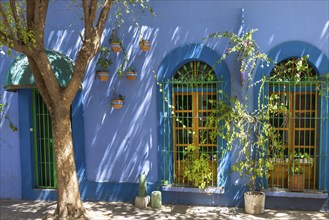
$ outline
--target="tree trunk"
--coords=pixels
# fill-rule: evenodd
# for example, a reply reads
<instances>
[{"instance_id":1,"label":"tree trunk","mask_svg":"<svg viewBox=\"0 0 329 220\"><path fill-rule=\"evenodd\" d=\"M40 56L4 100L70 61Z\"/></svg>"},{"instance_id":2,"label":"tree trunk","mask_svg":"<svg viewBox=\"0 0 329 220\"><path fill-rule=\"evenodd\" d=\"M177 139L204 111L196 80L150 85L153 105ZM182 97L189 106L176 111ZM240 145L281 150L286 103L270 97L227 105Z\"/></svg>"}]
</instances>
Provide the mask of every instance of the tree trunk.
<instances>
[{"instance_id":1,"label":"tree trunk","mask_svg":"<svg viewBox=\"0 0 329 220\"><path fill-rule=\"evenodd\" d=\"M58 198L57 207L53 216L49 216L52 218L59 219L83 219L87 218L85 208L84 208L80 197L80 193L78 179L77 177L75 164L72 137L72 133L70 115L70 108L67 108L60 104L56 106L55 105L53 113L51 113L52 119L52 127L55 149L57 170L58 192Z\"/></svg>"}]
</instances>

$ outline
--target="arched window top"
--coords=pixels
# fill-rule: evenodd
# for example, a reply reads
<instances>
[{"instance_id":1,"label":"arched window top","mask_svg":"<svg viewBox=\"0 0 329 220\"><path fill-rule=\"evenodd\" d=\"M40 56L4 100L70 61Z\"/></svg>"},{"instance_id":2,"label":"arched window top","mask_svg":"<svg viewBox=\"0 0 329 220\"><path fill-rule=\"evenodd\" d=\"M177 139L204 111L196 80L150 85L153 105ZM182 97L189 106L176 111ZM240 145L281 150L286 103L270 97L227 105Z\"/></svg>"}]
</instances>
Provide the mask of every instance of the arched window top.
<instances>
[{"instance_id":1,"label":"arched window top","mask_svg":"<svg viewBox=\"0 0 329 220\"><path fill-rule=\"evenodd\" d=\"M180 68L178 70L171 80L176 81L185 82L194 81L216 81L216 76L214 71L212 67L205 63L200 61L192 61L190 62L185 64Z\"/></svg>"},{"instance_id":2,"label":"arched window top","mask_svg":"<svg viewBox=\"0 0 329 220\"><path fill-rule=\"evenodd\" d=\"M292 81L305 81L310 79L311 78L316 76L316 72L307 61L307 57L300 57L298 58L291 58L283 61L276 65L275 66L270 74L270 79L273 81L277 80Z\"/></svg>"}]
</instances>

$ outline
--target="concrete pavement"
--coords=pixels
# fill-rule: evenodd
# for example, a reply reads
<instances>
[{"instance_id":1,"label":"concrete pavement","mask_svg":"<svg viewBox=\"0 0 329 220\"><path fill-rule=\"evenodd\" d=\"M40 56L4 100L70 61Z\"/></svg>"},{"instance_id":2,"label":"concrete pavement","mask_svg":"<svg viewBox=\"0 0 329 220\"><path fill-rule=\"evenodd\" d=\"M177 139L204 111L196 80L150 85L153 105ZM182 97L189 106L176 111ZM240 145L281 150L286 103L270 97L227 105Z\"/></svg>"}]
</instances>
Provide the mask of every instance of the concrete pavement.
<instances>
[{"instance_id":1,"label":"concrete pavement","mask_svg":"<svg viewBox=\"0 0 329 220\"><path fill-rule=\"evenodd\" d=\"M305 219L314 220L329 219L329 212L300 211L278 210L265 210L264 214L255 216L246 214L243 209L239 208L215 207L198 206L176 205L165 205L160 209L156 210L149 207L146 209L140 209L136 208L131 204L125 203L103 202L84 202L84 205L89 211L91 218L95 220L114 219L222 219L226 220L231 219L267 219L282 220L286 219L293 220ZM13 220L40 219L49 213L53 212L56 206L56 202L36 201L8 200L0 200L0 220Z\"/></svg>"}]
</instances>

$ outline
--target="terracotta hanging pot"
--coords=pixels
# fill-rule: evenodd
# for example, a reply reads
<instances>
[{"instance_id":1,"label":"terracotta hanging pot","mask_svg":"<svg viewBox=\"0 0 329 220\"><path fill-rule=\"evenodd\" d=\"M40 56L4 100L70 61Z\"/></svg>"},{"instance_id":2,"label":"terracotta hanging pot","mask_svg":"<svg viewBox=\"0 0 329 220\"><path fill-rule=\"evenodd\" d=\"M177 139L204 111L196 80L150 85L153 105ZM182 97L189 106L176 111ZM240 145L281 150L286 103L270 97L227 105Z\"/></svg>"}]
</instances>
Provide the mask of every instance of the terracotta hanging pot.
<instances>
[{"instance_id":1,"label":"terracotta hanging pot","mask_svg":"<svg viewBox=\"0 0 329 220\"><path fill-rule=\"evenodd\" d=\"M109 77L110 72L104 71L97 71L96 73L100 81L106 81L110 78Z\"/></svg>"},{"instance_id":2,"label":"terracotta hanging pot","mask_svg":"<svg viewBox=\"0 0 329 220\"><path fill-rule=\"evenodd\" d=\"M124 104L124 100L118 99L113 99L111 102L111 104L114 109L118 109L122 108L123 104Z\"/></svg>"},{"instance_id":3,"label":"terracotta hanging pot","mask_svg":"<svg viewBox=\"0 0 329 220\"><path fill-rule=\"evenodd\" d=\"M124 74L126 75L126 79L129 80L135 80L137 77L137 72L135 71L128 71Z\"/></svg>"},{"instance_id":4,"label":"terracotta hanging pot","mask_svg":"<svg viewBox=\"0 0 329 220\"><path fill-rule=\"evenodd\" d=\"M146 40L141 40L139 43L139 44L141 51L145 52L150 50L151 46L151 42Z\"/></svg>"},{"instance_id":5,"label":"terracotta hanging pot","mask_svg":"<svg viewBox=\"0 0 329 220\"><path fill-rule=\"evenodd\" d=\"M121 51L122 50L121 43L119 42L112 42L111 45L111 49L112 51L117 53Z\"/></svg>"}]
</instances>

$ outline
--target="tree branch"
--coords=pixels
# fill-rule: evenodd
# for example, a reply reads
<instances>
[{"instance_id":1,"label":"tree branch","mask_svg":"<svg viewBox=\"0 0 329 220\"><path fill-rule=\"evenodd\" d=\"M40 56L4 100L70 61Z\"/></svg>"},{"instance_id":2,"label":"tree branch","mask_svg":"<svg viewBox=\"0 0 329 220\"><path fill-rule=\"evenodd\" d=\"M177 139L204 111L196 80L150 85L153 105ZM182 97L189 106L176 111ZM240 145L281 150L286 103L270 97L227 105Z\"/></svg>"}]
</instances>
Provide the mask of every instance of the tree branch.
<instances>
[{"instance_id":1,"label":"tree branch","mask_svg":"<svg viewBox=\"0 0 329 220\"><path fill-rule=\"evenodd\" d=\"M40 47L44 47L44 33L46 18L49 0L35 0L34 11L34 15L33 28L36 40L36 42Z\"/></svg>"},{"instance_id":2,"label":"tree branch","mask_svg":"<svg viewBox=\"0 0 329 220\"><path fill-rule=\"evenodd\" d=\"M68 85L64 90L64 99L66 99L68 104L72 102L81 84L81 82L85 74L89 61L94 57L97 52L100 45L101 36L103 32L113 1L111 0L106 0L104 4L97 22L96 31L93 26L94 21L91 21L89 16L88 24L88 32L85 26L85 38L76 60L74 69L72 77ZM84 13L89 11L87 6L87 1L83 0L84 9ZM88 17L88 12L86 16L86 13L84 18ZM93 3L94 1L90 2ZM97 10L97 8L94 9Z\"/></svg>"},{"instance_id":3,"label":"tree branch","mask_svg":"<svg viewBox=\"0 0 329 220\"><path fill-rule=\"evenodd\" d=\"M0 5L0 16L2 17L5 27L8 29L9 33L10 34L12 39L15 39L15 35L9 22L7 16L4 11L3 7L2 6L2 2Z\"/></svg>"},{"instance_id":4,"label":"tree branch","mask_svg":"<svg viewBox=\"0 0 329 220\"><path fill-rule=\"evenodd\" d=\"M89 12L88 0L82 0L83 9L84 13L84 17L85 29L85 38L89 38L90 36L89 37L90 30L89 19L89 15L88 10Z\"/></svg>"},{"instance_id":5,"label":"tree branch","mask_svg":"<svg viewBox=\"0 0 329 220\"><path fill-rule=\"evenodd\" d=\"M101 36L105 26L107 19L109 15L110 10L112 6L113 1L111 0L106 0L102 9L98 18L98 19L96 27L97 33L100 37Z\"/></svg>"},{"instance_id":6,"label":"tree branch","mask_svg":"<svg viewBox=\"0 0 329 220\"><path fill-rule=\"evenodd\" d=\"M40 50L34 50L33 54L29 56L28 55L29 61L29 63L33 73L33 75L37 84L38 89L46 89L43 91L46 91L52 103L56 104L60 103L60 98L58 94L61 94L61 89L58 82L53 70L48 59L48 57L46 52L43 48ZM30 62L31 59L31 64Z\"/></svg>"},{"instance_id":7,"label":"tree branch","mask_svg":"<svg viewBox=\"0 0 329 220\"><path fill-rule=\"evenodd\" d=\"M46 82L45 82L39 69L37 66L37 64L31 56L26 56L28 57L29 65L32 71L35 81L37 88L39 92L43 98L43 100L47 106L50 111L51 103L51 99L49 96L49 92L47 89Z\"/></svg>"},{"instance_id":8,"label":"tree branch","mask_svg":"<svg viewBox=\"0 0 329 220\"><path fill-rule=\"evenodd\" d=\"M89 21L93 22L91 23L92 27L94 26L94 22L96 17L97 9L97 5L98 1L96 0L91 0L90 4L89 13Z\"/></svg>"},{"instance_id":9,"label":"tree branch","mask_svg":"<svg viewBox=\"0 0 329 220\"><path fill-rule=\"evenodd\" d=\"M19 40L20 38L21 25L20 22L19 17L17 13L16 0L10 0L10 6L12 14L14 19L16 30L16 35Z\"/></svg>"},{"instance_id":10,"label":"tree branch","mask_svg":"<svg viewBox=\"0 0 329 220\"><path fill-rule=\"evenodd\" d=\"M26 0L26 13L27 27L28 29L32 29L34 21L34 16L35 0Z\"/></svg>"},{"instance_id":11,"label":"tree branch","mask_svg":"<svg viewBox=\"0 0 329 220\"><path fill-rule=\"evenodd\" d=\"M33 54L32 53L32 49L31 51L26 45L20 43L20 42L11 39L11 36L9 36L3 32L0 31L0 42L3 42L5 46L14 50L18 52L23 53L29 55Z\"/></svg>"}]
</instances>

